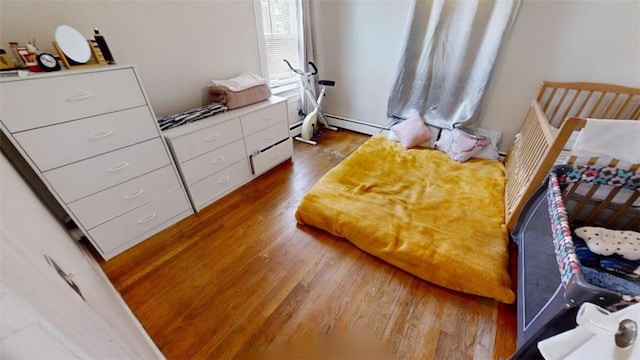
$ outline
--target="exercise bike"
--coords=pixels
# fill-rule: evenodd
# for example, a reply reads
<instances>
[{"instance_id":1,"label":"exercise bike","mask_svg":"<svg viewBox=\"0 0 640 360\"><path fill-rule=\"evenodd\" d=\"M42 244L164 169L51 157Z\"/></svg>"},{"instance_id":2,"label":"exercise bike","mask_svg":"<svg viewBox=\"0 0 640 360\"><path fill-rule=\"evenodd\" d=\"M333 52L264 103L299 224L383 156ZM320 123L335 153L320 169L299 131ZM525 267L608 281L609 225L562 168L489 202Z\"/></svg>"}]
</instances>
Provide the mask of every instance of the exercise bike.
<instances>
[{"instance_id":1,"label":"exercise bike","mask_svg":"<svg viewBox=\"0 0 640 360\"><path fill-rule=\"evenodd\" d=\"M314 108L311 112L306 115L303 121L300 136L295 137L296 140L313 145L317 145L317 142L310 139L319 137L321 133L318 126L318 119L319 117L324 127L330 130L338 131L338 129L329 123L321 107L322 100L325 95L325 88L335 86L335 81L327 80L321 80L317 83L320 85L321 89L317 99L314 98L311 88L312 84L311 79L312 76L317 74L318 70L314 63L310 61L308 63L313 68L313 72L305 72L299 69L294 69L288 61L285 58L284 61L293 72L300 75L304 88L304 92L310 101ZM299 110L299 115L304 115L303 110Z\"/></svg>"}]
</instances>

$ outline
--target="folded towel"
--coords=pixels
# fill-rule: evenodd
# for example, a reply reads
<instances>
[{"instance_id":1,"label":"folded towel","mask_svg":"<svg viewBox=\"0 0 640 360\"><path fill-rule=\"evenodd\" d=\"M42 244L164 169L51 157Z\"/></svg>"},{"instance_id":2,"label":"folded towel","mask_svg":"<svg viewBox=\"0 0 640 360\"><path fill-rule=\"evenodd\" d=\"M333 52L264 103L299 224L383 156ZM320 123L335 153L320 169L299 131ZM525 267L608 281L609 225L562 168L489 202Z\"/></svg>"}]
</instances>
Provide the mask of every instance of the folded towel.
<instances>
[{"instance_id":1,"label":"folded towel","mask_svg":"<svg viewBox=\"0 0 640 360\"><path fill-rule=\"evenodd\" d=\"M217 86L221 86L225 87L230 90L235 92L242 91L255 86L267 84L267 80L251 72L244 72L236 77L226 80L210 80L210 85Z\"/></svg>"},{"instance_id":2,"label":"folded towel","mask_svg":"<svg viewBox=\"0 0 640 360\"><path fill-rule=\"evenodd\" d=\"M573 150L577 156L593 154L598 155L606 155L635 164L640 163L640 121L634 120L615 120L593 119L587 119L586 125L579 135Z\"/></svg>"},{"instance_id":3,"label":"folded towel","mask_svg":"<svg viewBox=\"0 0 640 360\"><path fill-rule=\"evenodd\" d=\"M210 101L213 102L219 103L226 106L230 110L256 103L268 99L271 95L270 88L265 84L248 88L242 91L232 91L224 86L209 86L209 93Z\"/></svg>"}]
</instances>

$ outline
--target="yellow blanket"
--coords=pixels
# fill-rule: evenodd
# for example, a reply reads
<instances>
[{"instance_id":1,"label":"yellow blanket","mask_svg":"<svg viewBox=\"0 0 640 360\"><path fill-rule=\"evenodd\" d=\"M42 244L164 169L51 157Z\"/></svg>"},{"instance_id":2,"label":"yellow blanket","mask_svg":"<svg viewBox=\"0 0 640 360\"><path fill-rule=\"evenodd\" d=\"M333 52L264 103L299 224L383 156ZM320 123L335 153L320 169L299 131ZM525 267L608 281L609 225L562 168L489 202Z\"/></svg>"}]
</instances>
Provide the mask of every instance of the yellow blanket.
<instances>
[{"instance_id":1,"label":"yellow blanket","mask_svg":"<svg viewBox=\"0 0 640 360\"><path fill-rule=\"evenodd\" d=\"M400 144L375 135L319 180L302 200L295 214L298 223L311 225L347 239L361 249L427 281L455 290L492 298L505 303L513 303L515 297L507 270L508 256L508 239L504 219L504 194L505 182L504 167L497 161L473 159L465 163L457 163L438 150L422 149L404 150Z\"/></svg>"}]
</instances>

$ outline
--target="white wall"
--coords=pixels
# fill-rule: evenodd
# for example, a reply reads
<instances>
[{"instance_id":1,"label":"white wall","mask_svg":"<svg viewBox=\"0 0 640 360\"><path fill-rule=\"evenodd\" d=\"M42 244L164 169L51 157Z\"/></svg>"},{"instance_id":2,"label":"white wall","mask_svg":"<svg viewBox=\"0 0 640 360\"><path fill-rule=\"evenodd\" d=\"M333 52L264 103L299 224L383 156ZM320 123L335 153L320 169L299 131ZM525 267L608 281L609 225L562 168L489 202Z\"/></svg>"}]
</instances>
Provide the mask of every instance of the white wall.
<instances>
[{"instance_id":1,"label":"white wall","mask_svg":"<svg viewBox=\"0 0 640 360\"><path fill-rule=\"evenodd\" d=\"M116 1L108 0L62 1L0 0L0 45L14 40L24 43L34 36L42 50L48 50L57 24L68 23L90 38L93 27L101 28L118 62L136 64L153 107L158 116L173 113L202 104L201 90L211 78L227 78L247 70L260 73L260 66L255 17L251 0L227 0L176 1L142 0ZM513 31L505 43L494 73L494 80L488 90L481 119L483 125L498 128L505 132L502 148L507 148L541 80L594 81L640 86L640 1L586 0L523 0ZM387 101L401 51L410 0L316 0L314 6L320 76L337 81L336 87L329 89L323 105L327 113L360 121L385 125Z\"/></svg>"},{"instance_id":2,"label":"white wall","mask_svg":"<svg viewBox=\"0 0 640 360\"><path fill-rule=\"evenodd\" d=\"M387 125L386 111L390 89L395 79L396 69L400 56L409 7L409 0L356 0L342 1L332 0L330 1L315 1L314 6L315 13L314 24L316 29L317 63L321 77L336 81L336 86L328 89L323 104L324 112L347 118L371 123Z\"/></svg>"},{"instance_id":3,"label":"white wall","mask_svg":"<svg viewBox=\"0 0 640 360\"><path fill-rule=\"evenodd\" d=\"M22 45L35 36L37 46L44 51L52 51L53 34L59 24L69 24L88 38L92 38L94 26L104 34L117 63L136 65L153 108L159 117L202 105L202 90L210 79L225 79L235 76L244 71L250 71L260 74L260 66L256 24L252 0L169 1L149 0L130 0L126 1L104 0L64 1L0 0L0 43L2 48L8 48L8 41L19 41Z\"/></svg>"},{"instance_id":4,"label":"white wall","mask_svg":"<svg viewBox=\"0 0 640 360\"><path fill-rule=\"evenodd\" d=\"M526 0L521 3L520 12L510 36L505 43L502 56L496 67L492 83L487 92L481 117L483 125L504 130L501 148L506 149L516 133L528 105L533 98L541 81L578 81L610 83L636 87L640 87L640 1L552 1Z\"/></svg>"},{"instance_id":5,"label":"white wall","mask_svg":"<svg viewBox=\"0 0 640 360\"><path fill-rule=\"evenodd\" d=\"M588 81L612 83L640 87L640 1L610 1L606 0L576 1L523 0L512 32L503 46L503 52L495 68L493 80L486 95L480 118L482 125L505 131L501 147L506 150L518 128L523 116L541 81ZM319 65L323 76L336 80L336 88L330 90L323 106L326 112L347 118L378 124L385 124L388 94L394 79L401 50L408 10L408 1L400 0L351 1L320 1L318 7L317 19Z\"/></svg>"}]
</instances>

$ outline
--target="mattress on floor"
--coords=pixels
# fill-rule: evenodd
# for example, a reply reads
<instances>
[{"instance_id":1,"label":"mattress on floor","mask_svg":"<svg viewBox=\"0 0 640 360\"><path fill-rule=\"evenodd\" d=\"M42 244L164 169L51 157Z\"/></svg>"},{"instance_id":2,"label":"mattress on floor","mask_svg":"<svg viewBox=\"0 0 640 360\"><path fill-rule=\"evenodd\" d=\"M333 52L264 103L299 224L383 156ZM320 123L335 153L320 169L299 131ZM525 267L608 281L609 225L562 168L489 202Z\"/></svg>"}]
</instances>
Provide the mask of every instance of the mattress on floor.
<instances>
[{"instance_id":1,"label":"mattress on floor","mask_svg":"<svg viewBox=\"0 0 640 360\"><path fill-rule=\"evenodd\" d=\"M379 134L371 138L347 158L321 178L303 198L296 212L297 223L311 225L348 240L361 249L422 279L453 290L492 298L505 303L513 303L515 297L507 270L508 258L508 238L504 218L505 173L503 165L497 161L473 159L464 163L455 162L441 151L421 148L406 150L398 143L388 140Z\"/></svg>"}]
</instances>

